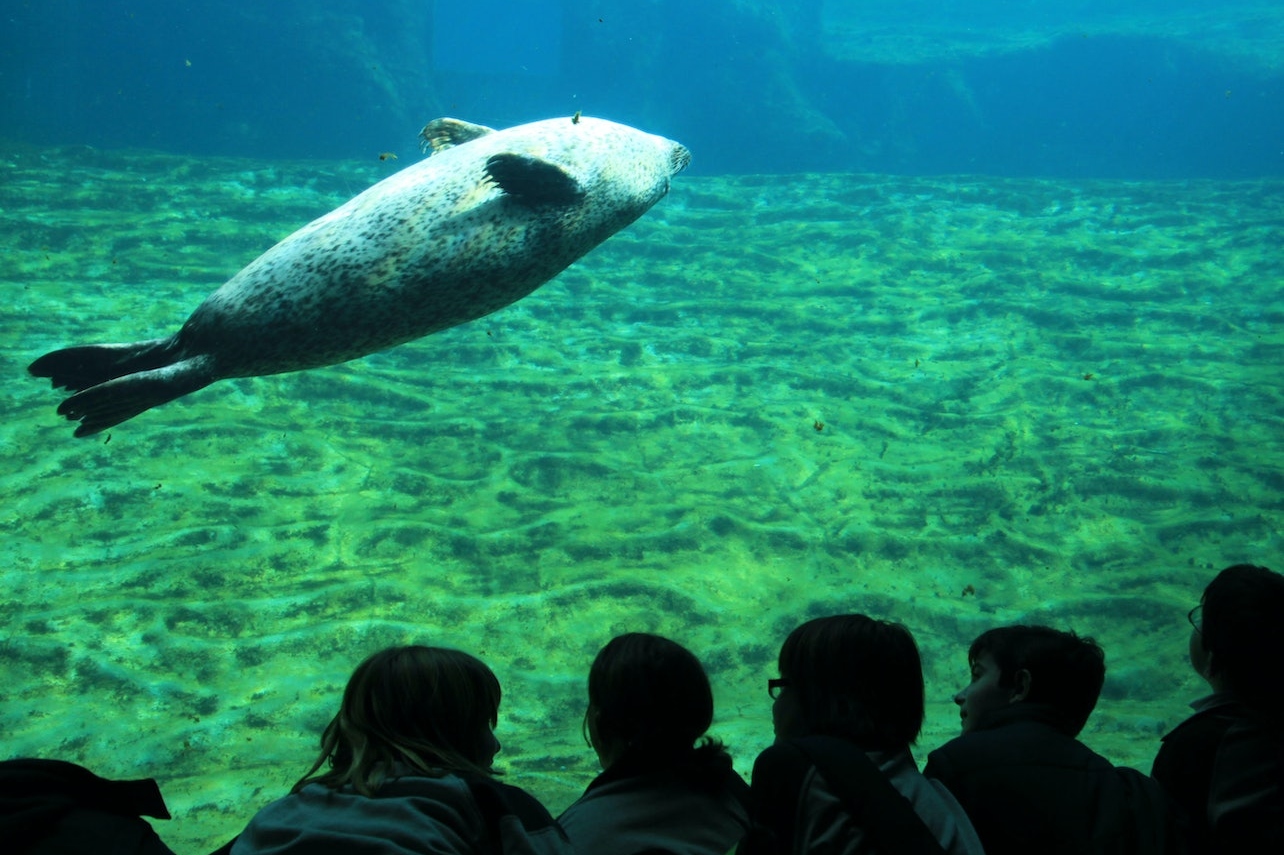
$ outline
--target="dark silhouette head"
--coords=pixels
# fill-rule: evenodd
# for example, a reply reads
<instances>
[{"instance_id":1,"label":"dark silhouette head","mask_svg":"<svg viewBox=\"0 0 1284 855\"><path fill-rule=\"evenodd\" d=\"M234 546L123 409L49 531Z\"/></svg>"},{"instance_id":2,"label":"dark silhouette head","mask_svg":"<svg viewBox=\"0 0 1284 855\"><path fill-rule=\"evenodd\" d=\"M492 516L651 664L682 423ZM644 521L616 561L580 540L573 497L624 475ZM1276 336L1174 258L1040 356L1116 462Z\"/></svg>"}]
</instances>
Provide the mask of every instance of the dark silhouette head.
<instances>
[{"instance_id":1,"label":"dark silhouette head","mask_svg":"<svg viewBox=\"0 0 1284 855\"><path fill-rule=\"evenodd\" d=\"M849 739L867 750L901 750L918 738L925 715L924 687L921 661L913 635L902 625L857 614L816 618L796 628L786 639L779 654L779 671L787 685L777 705L789 704L789 733L782 733L778 718L778 736L828 735Z\"/></svg>"},{"instance_id":2,"label":"dark silhouette head","mask_svg":"<svg viewBox=\"0 0 1284 855\"><path fill-rule=\"evenodd\" d=\"M1226 689L1238 696L1241 701L1263 713L1279 716L1284 700L1284 684L1280 681L1284 672L1284 576L1262 566L1239 564L1224 569L1208 584L1202 598L1202 617L1199 630L1204 648L1211 656L1209 666L1212 674L1221 678Z\"/></svg>"},{"instance_id":3,"label":"dark silhouette head","mask_svg":"<svg viewBox=\"0 0 1284 855\"><path fill-rule=\"evenodd\" d=\"M626 751L662 756L689 755L712 723L714 706L711 686L703 668L696 656L679 644L660 636L643 633L629 633L615 638L602 648L591 666L588 682L589 708L585 726L601 756L617 756Z\"/></svg>"},{"instance_id":4,"label":"dark silhouette head","mask_svg":"<svg viewBox=\"0 0 1284 855\"><path fill-rule=\"evenodd\" d=\"M295 786L294 792L313 781L334 788L348 785L370 796L398 764L418 774L493 774L491 763L498 746L493 734L502 693L497 678L479 659L457 650L423 646L391 647L371 655L356 668L345 689L340 710L322 734L320 758ZM316 774L326 764L330 770Z\"/></svg>"},{"instance_id":5,"label":"dark silhouette head","mask_svg":"<svg viewBox=\"0 0 1284 855\"><path fill-rule=\"evenodd\" d=\"M1015 625L992 629L978 636L969 649L969 663L973 665L984 656L990 656L1000 671L999 686L1014 690L1021 680L1027 689L1023 702L1050 705L1062 714L1072 736L1081 732L1099 697L1105 678L1105 653L1093 639L1044 626Z\"/></svg>"}]
</instances>

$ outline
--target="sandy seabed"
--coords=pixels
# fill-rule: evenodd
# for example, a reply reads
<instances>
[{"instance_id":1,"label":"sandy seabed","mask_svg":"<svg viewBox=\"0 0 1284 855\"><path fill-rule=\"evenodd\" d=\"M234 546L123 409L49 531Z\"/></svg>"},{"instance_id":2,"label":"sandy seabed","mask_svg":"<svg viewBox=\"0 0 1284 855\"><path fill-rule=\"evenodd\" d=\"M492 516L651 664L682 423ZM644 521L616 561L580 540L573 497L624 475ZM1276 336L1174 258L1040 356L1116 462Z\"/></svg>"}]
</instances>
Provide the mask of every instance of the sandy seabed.
<instances>
[{"instance_id":1,"label":"sandy seabed","mask_svg":"<svg viewBox=\"0 0 1284 855\"><path fill-rule=\"evenodd\" d=\"M918 758L958 731L951 695L966 678L965 646L984 628L1024 620L1095 635L1109 653L1108 684L1083 739L1116 761L1148 770L1160 736L1204 689L1186 664L1187 612L1217 568L1243 560L1280 567L1284 524L1284 183L1144 183L827 175L678 178L670 198L531 297L490 317L360 361L298 374L222 382L87 441L53 413L60 395L24 372L29 360L62 345L143 339L172 333L203 296L279 238L396 168L394 164L214 162L132 152L0 150L0 279L8 297L0 375L10 412L0 430L4 502L0 733L5 755L68 758L109 777L157 777L176 818L157 829L180 852L214 848L306 770L352 666L374 648L413 641L462 648L487 660L506 688L498 734L508 781L530 789L556 812L575 798L597 770L580 734L586 669L599 646L620 631L657 631L690 646L707 665L719 699L716 727L746 773L772 733L765 683L786 632L809 617L855 610L908 624L923 650L930 704Z\"/></svg>"}]
</instances>

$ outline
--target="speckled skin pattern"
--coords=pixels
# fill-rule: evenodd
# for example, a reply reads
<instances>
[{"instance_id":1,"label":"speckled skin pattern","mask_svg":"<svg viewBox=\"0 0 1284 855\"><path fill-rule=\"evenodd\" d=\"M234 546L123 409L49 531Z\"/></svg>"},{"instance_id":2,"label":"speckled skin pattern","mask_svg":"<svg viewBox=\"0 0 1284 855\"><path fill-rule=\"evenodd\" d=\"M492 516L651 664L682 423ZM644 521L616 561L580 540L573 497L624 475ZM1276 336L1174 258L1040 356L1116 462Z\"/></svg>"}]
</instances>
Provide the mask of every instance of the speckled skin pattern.
<instances>
[{"instance_id":1,"label":"speckled skin pattern","mask_svg":"<svg viewBox=\"0 0 1284 855\"><path fill-rule=\"evenodd\" d=\"M671 176L688 164L689 154L677 143L615 123L586 117L573 121L570 117L537 122L489 133L444 150L381 181L342 206L299 229L257 258L211 295L191 314L169 349L174 362L195 358L208 379L271 374L337 363L384 349L488 314L521 299L617 231L635 220L667 193ZM560 166L582 188L583 196L572 204L531 203L504 193L486 174L487 159L502 152L530 155Z\"/></svg>"},{"instance_id":2,"label":"speckled skin pattern","mask_svg":"<svg viewBox=\"0 0 1284 855\"><path fill-rule=\"evenodd\" d=\"M691 155L680 144L621 125L578 115L496 131L449 118L430 121L421 136L437 153L381 182L272 247L208 297L174 336L146 341L68 347L45 354L28 365L29 373L75 393L60 403L58 413L79 424L74 435L87 437L222 378L273 374L343 362L484 316L525 296L615 232L635 220L667 193L671 177L687 166Z\"/></svg>"}]
</instances>

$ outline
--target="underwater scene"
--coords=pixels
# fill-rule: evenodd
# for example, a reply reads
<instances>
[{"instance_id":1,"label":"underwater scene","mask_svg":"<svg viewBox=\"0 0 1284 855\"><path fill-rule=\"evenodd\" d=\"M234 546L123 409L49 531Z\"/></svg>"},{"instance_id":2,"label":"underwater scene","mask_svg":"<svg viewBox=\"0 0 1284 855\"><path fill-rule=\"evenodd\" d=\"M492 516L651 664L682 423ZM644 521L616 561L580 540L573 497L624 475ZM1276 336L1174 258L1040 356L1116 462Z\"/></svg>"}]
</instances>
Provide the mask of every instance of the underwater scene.
<instances>
[{"instance_id":1,"label":"underwater scene","mask_svg":"<svg viewBox=\"0 0 1284 855\"><path fill-rule=\"evenodd\" d=\"M699 655L716 690L715 727L744 775L773 737L767 686L784 636L808 618L856 611L906 624L923 653L929 711L917 758L959 733L953 695L966 681L968 643L994 625L1035 622L1094 636L1107 651L1107 683L1082 740L1115 762L1148 771L1161 737L1207 689L1188 663L1186 614L1218 569L1243 560L1278 568L1284 545L1284 53L1284 23L1273 5L1154 4L1064 5L1054 19L1031 4L711 2L683 25L672 3L537 3L508 6L494 73L433 23L469 30L452 3L282 4L301 33L341 19L364 38L298 60L366 70L384 47L394 57L335 97L387 107L376 121L306 128L322 149L293 144L295 105L256 107L249 77L196 144L212 91L168 90L120 104L118 124L84 76L147 62L181 26L152 3L51 4L68 21L152 28L115 34L93 49L116 51L50 82L39 60L90 42L44 30L28 7L14 12L4 67L0 145L0 281L6 295L0 375L9 409L0 431L5 514L0 594L0 744L4 756L70 759L108 778L156 777L175 819L154 826L176 851L209 851L306 772L354 665L377 648L413 642L458 648L484 659L502 681L498 767L557 814L599 771L583 733L588 665L610 637L633 630L665 634ZM652 208L529 296L482 318L339 366L221 381L83 439L55 411L66 393L27 373L32 360L60 347L167 337L216 288L286 235L421 158L414 134L441 114L500 128L555 116L578 125L581 109L688 145L693 163ZM1088 123L996 111L1004 96L981 78L1031 85L1070 42L1118 38L1120 68L1138 31L1167 45L1151 82L1185 94L1191 79L1228 115L1196 111L1185 101L1114 99ZM663 101L682 77L653 75L665 52L691 53L709 28L737 52L815 39L811 64L786 51L717 102ZM211 7L187 13L226 50L250 52L237 27L261 13ZM573 69L626 43L657 45L648 60L620 50L590 99L565 81ZM416 71L459 96L415 98L388 70L415 52L434 58ZM894 81L914 72L948 81L896 104ZM975 117L925 136L916 128L943 107ZM575 35L615 14L628 23L597 42ZM735 73L697 67L690 86L720 88ZM1123 132L1101 147L1076 138L1115 119ZM1198 67L1181 61L1199 31L1213 34ZM877 101L878 121L853 126L861 100ZM61 86L70 98L55 110L40 93ZM513 54L545 39L558 56ZM332 92L307 92L318 116Z\"/></svg>"}]
</instances>

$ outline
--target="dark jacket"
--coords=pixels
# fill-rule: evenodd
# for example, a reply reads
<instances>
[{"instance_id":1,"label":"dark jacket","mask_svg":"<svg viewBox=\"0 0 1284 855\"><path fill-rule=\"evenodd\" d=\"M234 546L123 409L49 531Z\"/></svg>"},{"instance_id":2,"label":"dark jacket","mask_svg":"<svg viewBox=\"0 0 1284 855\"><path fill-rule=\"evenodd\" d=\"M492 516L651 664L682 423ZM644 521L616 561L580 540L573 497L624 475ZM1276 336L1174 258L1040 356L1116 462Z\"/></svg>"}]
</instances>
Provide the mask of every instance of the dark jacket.
<instances>
[{"instance_id":1,"label":"dark jacket","mask_svg":"<svg viewBox=\"0 0 1284 855\"><path fill-rule=\"evenodd\" d=\"M1284 852L1284 727L1278 722L1265 722L1249 718L1237 723L1226 732L1215 758L1209 804L1209 819L1214 852L1223 855L1251 852Z\"/></svg>"},{"instance_id":2,"label":"dark jacket","mask_svg":"<svg viewBox=\"0 0 1284 855\"><path fill-rule=\"evenodd\" d=\"M748 830L748 786L730 766L716 757L704 764L625 755L590 783L584 794L557 818L579 855L630 855L649 851L689 855L725 855Z\"/></svg>"},{"instance_id":3,"label":"dark jacket","mask_svg":"<svg viewBox=\"0 0 1284 855\"><path fill-rule=\"evenodd\" d=\"M922 776L908 748L865 753L856 743L833 736L810 736L777 741L757 758L753 771L754 825L736 855L795 855L800 852L845 855L920 853L924 855L982 855L982 845L962 807L941 783Z\"/></svg>"},{"instance_id":4,"label":"dark jacket","mask_svg":"<svg viewBox=\"0 0 1284 855\"><path fill-rule=\"evenodd\" d=\"M154 779L115 781L98 777L81 766L58 760L17 759L0 762L0 840L3 851L20 855L42 853L92 853L96 855L173 855L141 815L166 819L170 816Z\"/></svg>"},{"instance_id":5,"label":"dark jacket","mask_svg":"<svg viewBox=\"0 0 1284 855\"><path fill-rule=\"evenodd\" d=\"M1184 852L1184 830L1162 789L1151 779L1132 769L1116 767L1072 736L1074 730L1054 708L1019 702L990 715L975 728L931 753L923 773L942 782L964 806L988 855L1105 855L1145 855Z\"/></svg>"},{"instance_id":6,"label":"dark jacket","mask_svg":"<svg viewBox=\"0 0 1284 855\"><path fill-rule=\"evenodd\" d=\"M1237 855L1243 852L1284 852L1284 724L1263 720L1229 694L1218 693L1192 703L1195 713L1166 735L1152 767L1152 775L1188 813L1193 854Z\"/></svg>"},{"instance_id":7,"label":"dark jacket","mask_svg":"<svg viewBox=\"0 0 1284 855\"><path fill-rule=\"evenodd\" d=\"M1151 775L1165 790L1185 816L1189 830L1190 852L1194 855L1203 855L1212 851L1208 811L1215 755L1226 732L1246 715L1246 710L1229 695L1223 693L1208 696L1193 703L1194 713L1165 736L1152 766Z\"/></svg>"}]
</instances>

